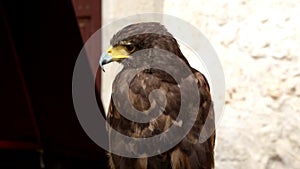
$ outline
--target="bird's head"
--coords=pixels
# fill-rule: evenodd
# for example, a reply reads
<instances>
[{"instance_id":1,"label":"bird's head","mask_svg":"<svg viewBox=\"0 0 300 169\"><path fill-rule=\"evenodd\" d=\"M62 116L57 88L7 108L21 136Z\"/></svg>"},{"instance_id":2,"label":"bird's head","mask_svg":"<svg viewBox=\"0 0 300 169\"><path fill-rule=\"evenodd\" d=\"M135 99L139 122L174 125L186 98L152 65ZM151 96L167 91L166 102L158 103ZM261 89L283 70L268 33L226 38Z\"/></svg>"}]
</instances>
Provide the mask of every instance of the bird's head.
<instances>
[{"instance_id":1,"label":"bird's head","mask_svg":"<svg viewBox=\"0 0 300 169\"><path fill-rule=\"evenodd\" d=\"M110 47L101 55L100 62L100 66L104 72L104 65L114 61L119 62L125 59L131 58L133 53L140 50L152 48L157 48L166 50L171 52L179 56L183 56L175 39L167 30L164 26L159 23L155 22L144 22L130 25L125 27L115 34L112 38L110 42Z\"/></svg>"}]
</instances>

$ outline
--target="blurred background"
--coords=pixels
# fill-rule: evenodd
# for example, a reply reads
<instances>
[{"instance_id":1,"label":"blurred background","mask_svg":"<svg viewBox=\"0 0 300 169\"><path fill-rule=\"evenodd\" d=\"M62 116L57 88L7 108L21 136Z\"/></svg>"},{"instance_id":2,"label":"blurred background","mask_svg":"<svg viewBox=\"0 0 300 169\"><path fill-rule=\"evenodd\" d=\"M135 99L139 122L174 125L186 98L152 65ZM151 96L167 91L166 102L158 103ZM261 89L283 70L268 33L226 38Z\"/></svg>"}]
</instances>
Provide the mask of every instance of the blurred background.
<instances>
[{"instance_id":1,"label":"blurred background","mask_svg":"<svg viewBox=\"0 0 300 169\"><path fill-rule=\"evenodd\" d=\"M215 49L223 66L226 82L226 94L225 107L221 117L217 122L217 135L215 156L217 169L252 168L266 169L299 168L300 162L300 31L300 0L274 0L270 1L248 0L201 0L182 0L178 1L166 0L159 1L137 0L118 1L114 0L53 0L42 2L28 2L0 1L0 74L2 78L1 86L0 141L0 168L107 168L107 157L104 151L95 144L83 131L76 117L72 101L72 78L73 68L77 57L83 45L93 33L103 26L127 16L148 12L155 12L169 14L185 20L198 28L206 37ZM110 89L109 85L114 77L107 77L97 71L96 91L101 93L104 103L108 100ZM101 50L101 39L95 48Z\"/></svg>"}]
</instances>

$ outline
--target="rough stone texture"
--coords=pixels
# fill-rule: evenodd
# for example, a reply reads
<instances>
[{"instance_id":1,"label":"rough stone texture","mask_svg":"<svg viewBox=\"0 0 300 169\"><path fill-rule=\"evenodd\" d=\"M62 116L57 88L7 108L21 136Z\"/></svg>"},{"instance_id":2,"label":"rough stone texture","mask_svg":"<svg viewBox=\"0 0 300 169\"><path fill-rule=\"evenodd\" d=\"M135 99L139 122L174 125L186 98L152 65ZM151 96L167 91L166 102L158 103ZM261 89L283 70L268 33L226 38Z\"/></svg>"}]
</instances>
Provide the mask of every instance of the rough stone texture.
<instances>
[{"instance_id":1,"label":"rough stone texture","mask_svg":"<svg viewBox=\"0 0 300 169\"><path fill-rule=\"evenodd\" d=\"M274 0L270 1L248 0L237 0L233 1L225 0L210 0L200 1L196 0L186 1L179 1L165 0L164 7L164 12L186 20L198 27L214 46L222 63L226 80L226 104L222 117L218 122L216 152L216 168L223 169L240 168L267 169L300 168L300 43L300 0Z\"/></svg>"},{"instance_id":2,"label":"rough stone texture","mask_svg":"<svg viewBox=\"0 0 300 169\"><path fill-rule=\"evenodd\" d=\"M216 50L222 63L226 80L226 105L221 118L218 122L216 152L216 169L248 168L253 169L287 169L300 168L300 39L300 0L274 0L270 1L264 0L185 0L177 1L171 0L159 1L160 5L147 1L129 0L124 3L115 0L111 1L104 1L103 12L104 25L117 18L144 12L162 12L184 19L200 29L212 44ZM109 94L109 87L105 87L103 91Z\"/></svg>"}]
</instances>

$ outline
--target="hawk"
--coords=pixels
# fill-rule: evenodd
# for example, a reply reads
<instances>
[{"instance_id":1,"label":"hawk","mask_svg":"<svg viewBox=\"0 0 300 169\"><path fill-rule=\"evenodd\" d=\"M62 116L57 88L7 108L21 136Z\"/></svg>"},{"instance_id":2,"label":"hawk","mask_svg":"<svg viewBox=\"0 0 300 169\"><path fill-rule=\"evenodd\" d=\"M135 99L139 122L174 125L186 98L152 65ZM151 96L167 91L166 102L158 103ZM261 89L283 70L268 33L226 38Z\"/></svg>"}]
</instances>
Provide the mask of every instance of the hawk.
<instances>
[{"instance_id":1,"label":"hawk","mask_svg":"<svg viewBox=\"0 0 300 169\"><path fill-rule=\"evenodd\" d=\"M111 47L100 57L100 65L104 71L104 65L114 61L123 64L123 68L116 77L113 83L112 92L112 98L108 110L107 119L109 135L112 129L126 136L138 138L147 138L155 136L168 131L169 128L176 125L179 129L184 124L179 124L177 119L181 104L182 98L181 84L176 80L166 71L149 66L153 55L151 49L162 50L172 54L171 57L175 57L187 65L196 83L196 91L191 91L188 95L198 94L199 100L194 123L182 140L170 149L153 156L144 156L140 158L133 158L120 156L109 152L109 165L111 169L209 169L214 168L214 156L215 130L213 104L210 93L209 83L203 74L190 66L187 60L182 53L176 40L167 30L164 26L157 22L143 22L129 25L117 32L112 38L110 42ZM145 112L152 108L153 99L160 97L151 96L152 91L158 89L164 94L164 108L161 113L152 120L148 122L140 122L134 121L122 115L117 105L122 104L122 100L116 101L113 97L116 93L121 91L126 88L126 84L128 89L128 95L129 103L133 106L136 111ZM161 56L162 59L153 57L152 59L165 65L172 65L172 63L163 58L169 54ZM123 78L131 76L134 69L139 71L129 80L119 80ZM171 72L181 72L180 67L170 67ZM200 141L200 133L205 133L206 137L204 141ZM139 60L144 57L151 57L147 62ZM117 142L113 142L110 147L118 147ZM143 69L139 69L138 65L144 65ZM131 149L128 145L128 151L135 151L135 149ZM150 51L143 53L141 51L149 49ZM187 112L182 112L184 117ZM207 120L209 125L204 125ZM183 79L188 78L183 75ZM161 102L157 101L155 103L159 104Z\"/></svg>"}]
</instances>

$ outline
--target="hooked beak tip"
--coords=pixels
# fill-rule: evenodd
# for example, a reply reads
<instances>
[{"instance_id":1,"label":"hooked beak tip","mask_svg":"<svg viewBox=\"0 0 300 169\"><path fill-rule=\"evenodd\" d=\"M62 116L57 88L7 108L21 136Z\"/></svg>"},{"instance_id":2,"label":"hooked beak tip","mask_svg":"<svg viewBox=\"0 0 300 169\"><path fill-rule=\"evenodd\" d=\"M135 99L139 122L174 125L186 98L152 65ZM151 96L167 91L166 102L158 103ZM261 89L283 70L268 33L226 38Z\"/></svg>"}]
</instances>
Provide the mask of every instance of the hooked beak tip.
<instances>
[{"instance_id":1,"label":"hooked beak tip","mask_svg":"<svg viewBox=\"0 0 300 169\"><path fill-rule=\"evenodd\" d=\"M104 65L113 61L112 57L110 56L105 52L103 53L101 54L103 55L101 55L99 63L101 68L103 72L105 72L104 67Z\"/></svg>"}]
</instances>

